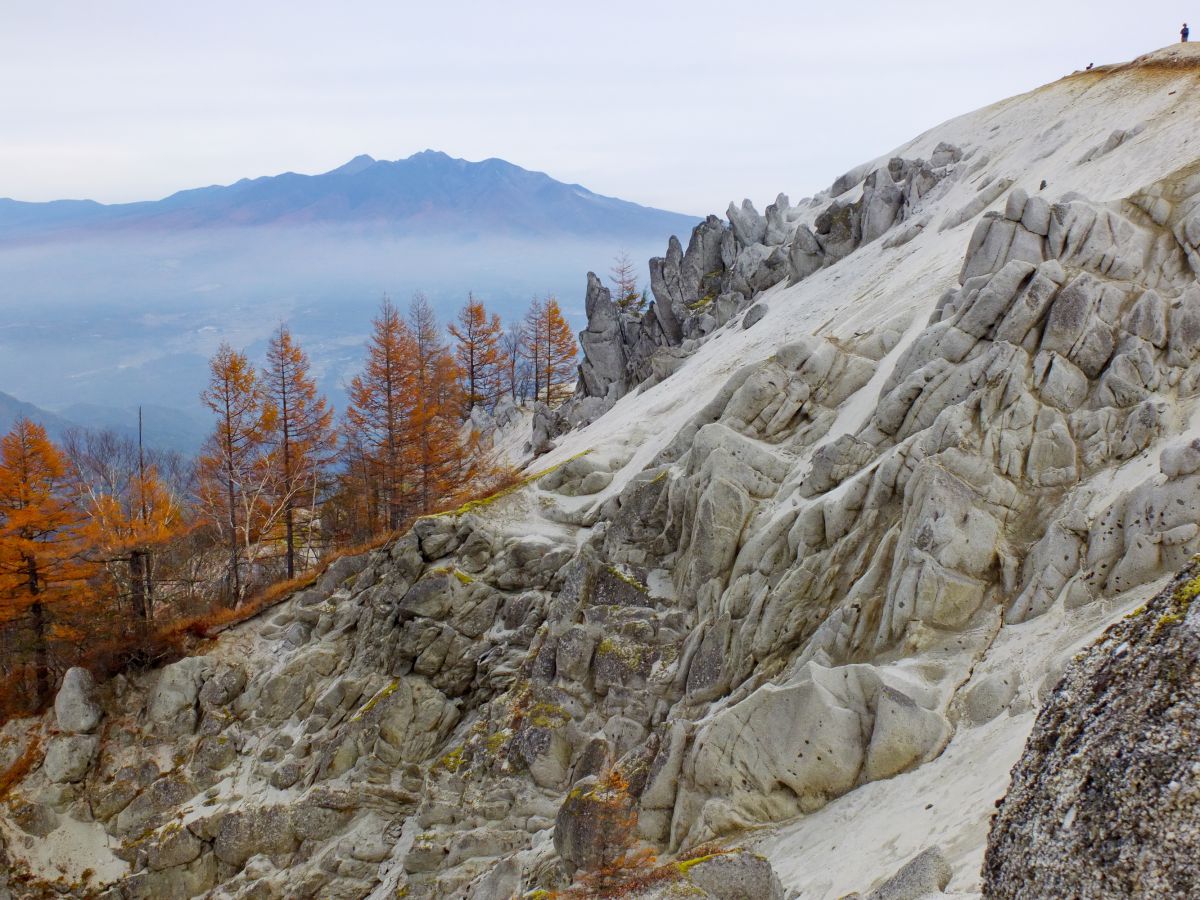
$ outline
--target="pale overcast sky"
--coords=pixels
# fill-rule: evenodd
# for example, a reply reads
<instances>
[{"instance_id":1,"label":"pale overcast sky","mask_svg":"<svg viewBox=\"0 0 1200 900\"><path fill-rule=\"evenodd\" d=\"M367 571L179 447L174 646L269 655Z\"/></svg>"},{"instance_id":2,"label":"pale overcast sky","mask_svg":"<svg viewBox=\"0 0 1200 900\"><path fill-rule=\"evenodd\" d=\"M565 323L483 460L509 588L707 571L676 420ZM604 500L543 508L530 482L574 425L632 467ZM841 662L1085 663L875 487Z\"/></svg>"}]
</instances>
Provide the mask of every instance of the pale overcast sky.
<instances>
[{"instance_id":1,"label":"pale overcast sky","mask_svg":"<svg viewBox=\"0 0 1200 900\"><path fill-rule=\"evenodd\" d=\"M820 189L851 165L896 146L941 121L1095 63L1124 60L1173 42L1190 10L1200 38L1200 2L1013 0L1002 3L768 0L757 2L524 2L325 2L127 0L8 2L0 7L0 195L26 200L86 197L108 202L158 198L179 189L286 171L323 172L362 152L390 160L430 147L472 160L495 156L622 198L690 213L722 212L729 200L750 196L760 207L783 190L795 199Z\"/></svg>"}]
</instances>

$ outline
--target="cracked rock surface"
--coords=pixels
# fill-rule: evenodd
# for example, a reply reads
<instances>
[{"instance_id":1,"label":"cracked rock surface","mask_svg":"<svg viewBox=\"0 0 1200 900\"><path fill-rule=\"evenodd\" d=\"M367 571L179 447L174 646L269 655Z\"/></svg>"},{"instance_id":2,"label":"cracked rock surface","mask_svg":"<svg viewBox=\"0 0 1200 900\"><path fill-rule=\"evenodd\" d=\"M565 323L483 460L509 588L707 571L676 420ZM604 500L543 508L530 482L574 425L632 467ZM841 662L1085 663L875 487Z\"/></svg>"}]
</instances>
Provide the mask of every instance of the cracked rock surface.
<instances>
[{"instance_id":1,"label":"cracked rock surface","mask_svg":"<svg viewBox=\"0 0 1200 900\"><path fill-rule=\"evenodd\" d=\"M1200 704L1200 605L1193 602L1200 593L1200 565L1192 563L1151 601L1111 628L1069 668L1040 713L990 833L984 871L984 896L999 898L1040 897L1194 896L1200 889L1200 872L1195 851L1200 842L1200 793L1197 789L1200 755L1195 730Z\"/></svg>"}]
</instances>

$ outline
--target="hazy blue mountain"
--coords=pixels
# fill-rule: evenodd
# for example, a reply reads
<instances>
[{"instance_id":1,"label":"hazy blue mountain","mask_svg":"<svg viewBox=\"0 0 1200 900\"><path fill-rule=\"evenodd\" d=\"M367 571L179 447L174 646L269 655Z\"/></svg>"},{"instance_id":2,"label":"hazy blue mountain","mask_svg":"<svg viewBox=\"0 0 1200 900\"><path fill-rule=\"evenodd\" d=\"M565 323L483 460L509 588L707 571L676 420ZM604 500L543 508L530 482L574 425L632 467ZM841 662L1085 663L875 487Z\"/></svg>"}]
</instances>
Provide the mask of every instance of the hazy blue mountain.
<instances>
[{"instance_id":1,"label":"hazy blue mountain","mask_svg":"<svg viewBox=\"0 0 1200 900\"><path fill-rule=\"evenodd\" d=\"M533 296L555 295L577 328L585 323L583 304L587 270L608 273L615 255L626 251L646 276L645 260L663 253L672 233L687 241L695 219L604 196L497 159L471 163L429 150L393 163L361 155L335 170L312 176L291 173L184 191L158 201L109 205L79 199L35 204L0 199L0 389L49 409L104 407L106 425L118 410L155 405L208 421L197 400L208 379L207 360L224 339L259 363L270 335L285 321L310 355L320 386L340 408L344 386L362 363L362 345L382 294L389 294L403 309L415 291L428 295L445 324L473 291L508 322L521 317ZM177 420L170 427L174 447L190 442L191 427Z\"/></svg>"},{"instance_id":2,"label":"hazy blue mountain","mask_svg":"<svg viewBox=\"0 0 1200 900\"><path fill-rule=\"evenodd\" d=\"M65 433L73 428L110 429L127 437L137 438L137 408L124 408L87 404L74 404L57 411L51 411L21 400L7 393L0 392L0 434L6 434L18 419L26 418L43 426L52 440L61 441ZM207 435L210 423L200 418L169 407L150 405L143 408L143 436L147 446L178 451L189 455L196 452Z\"/></svg>"},{"instance_id":3,"label":"hazy blue mountain","mask_svg":"<svg viewBox=\"0 0 1200 900\"><path fill-rule=\"evenodd\" d=\"M174 408L148 403L142 409L144 442L150 446L191 454L197 451L211 429L211 422ZM57 415L76 425L97 429L110 429L131 437L136 437L138 424L138 407L120 407L78 403L59 409Z\"/></svg>"},{"instance_id":4,"label":"hazy blue mountain","mask_svg":"<svg viewBox=\"0 0 1200 900\"><path fill-rule=\"evenodd\" d=\"M22 401L8 393L0 392L0 435L7 434L17 420L24 418L33 421L46 429L48 436L55 440L60 439L62 435L73 423L49 411L27 402Z\"/></svg>"},{"instance_id":5,"label":"hazy blue mountain","mask_svg":"<svg viewBox=\"0 0 1200 900\"><path fill-rule=\"evenodd\" d=\"M667 235L690 230L695 218L598 195L577 184L567 184L496 158L471 163L431 149L398 161L381 161L364 154L329 172L311 176L292 173L241 180L232 185L203 187L179 192L160 200L108 205L87 201L23 202L0 198L0 237L19 240L44 237L49 233L82 234L132 229L179 230L254 226L349 225L382 226L395 233L452 235L460 239L485 235L582 237Z\"/></svg>"}]
</instances>

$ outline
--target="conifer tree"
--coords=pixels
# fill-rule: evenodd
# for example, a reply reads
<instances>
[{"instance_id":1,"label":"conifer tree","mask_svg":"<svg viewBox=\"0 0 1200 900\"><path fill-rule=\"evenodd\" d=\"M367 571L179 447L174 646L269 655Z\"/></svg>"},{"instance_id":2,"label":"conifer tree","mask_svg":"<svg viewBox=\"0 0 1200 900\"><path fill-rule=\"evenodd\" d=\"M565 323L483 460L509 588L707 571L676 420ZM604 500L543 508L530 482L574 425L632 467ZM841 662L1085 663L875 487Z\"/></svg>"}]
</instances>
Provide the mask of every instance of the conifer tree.
<instances>
[{"instance_id":1,"label":"conifer tree","mask_svg":"<svg viewBox=\"0 0 1200 900\"><path fill-rule=\"evenodd\" d=\"M528 364L531 381L532 394L534 401L543 399L544 386L545 344L543 337L545 330L545 305L541 299L534 297L522 323L521 343L525 358Z\"/></svg>"},{"instance_id":2,"label":"conifer tree","mask_svg":"<svg viewBox=\"0 0 1200 900\"><path fill-rule=\"evenodd\" d=\"M552 296L546 300L544 317L545 355L545 381L547 402L551 406L559 404L571 394L576 378L575 360L577 351L575 337L563 316L557 300Z\"/></svg>"},{"instance_id":3,"label":"conifer tree","mask_svg":"<svg viewBox=\"0 0 1200 900\"><path fill-rule=\"evenodd\" d=\"M331 429L332 416L325 399L318 395L315 381L309 374L309 359L282 323L268 345L266 369L262 373L265 401L271 409L271 427L264 437L271 447L270 460L275 506L281 511L284 522L287 578L295 577L296 538L295 533L295 514L302 496L309 499L308 533L311 539L311 523L314 516L320 477L336 440Z\"/></svg>"},{"instance_id":4,"label":"conifer tree","mask_svg":"<svg viewBox=\"0 0 1200 900\"><path fill-rule=\"evenodd\" d=\"M216 416L216 426L204 446L199 461L200 495L219 527L226 530L229 553L229 600L234 606L241 601L244 587L241 577L239 542L249 548L258 535L256 526L261 525L261 505L267 481L267 467L262 453L266 435L274 429L274 411L265 401L263 387L254 368L245 355L223 343L210 362L210 382L200 399Z\"/></svg>"},{"instance_id":5,"label":"conifer tree","mask_svg":"<svg viewBox=\"0 0 1200 900\"><path fill-rule=\"evenodd\" d=\"M463 416L468 416L472 407L477 406L493 410L500 394L506 366L501 341L503 326L499 316L495 314L489 316L482 302L469 294L467 302L458 314L457 321L447 328L455 340L454 352L463 383Z\"/></svg>"},{"instance_id":6,"label":"conifer tree","mask_svg":"<svg viewBox=\"0 0 1200 900\"><path fill-rule=\"evenodd\" d=\"M411 303L407 325L413 342L413 404L407 423L406 455L412 472L414 509L422 514L432 511L439 500L455 491L473 477L458 415L463 401L458 386L459 371L441 336L434 311L424 295L417 294Z\"/></svg>"},{"instance_id":7,"label":"conifer tree","mask_svg":"<svg viewBox=\"0 0 1200 900\"><path fill-rule=\"evenodd\" d=\"M571 392L576 373L575 365L576 347L575 339L556 299L552 296L543 301L535 298L531 305L523 323L522 340L525 356L530 365L533 384L534 396L552 406L562 402Z\"/></svg>"},{"instance_id":8,"label":"conifer tree","mask_svg":"<svg viewBox=\"0 0 1200 900\"><path fill-rule=\"evenodd\" d=\"M31 653L34 663L38 703L47 702L51 691L50 634L52 606L69 598L81 588L86 571L80 560L80 516L69 482L66 460L49 440L43 427L23 418L0 441L0 604L6 617L29 616L32 635Z\"/></svg>"},{"instance_id":9,"label":"conifer tree","mask_svg":"<svg viewBox=\"0 0 1200 900\"><path fill-rule=\"evenodd\" d=\"M380 528L386 526L386 519L381 510L381 496L376 488L372 455L357 432L343 422L338 453L340 469L333 494L322 508L322 527L328 525L334 539L344 545L356 543L371 537Z\"/></svg>"},{"instance_id":10,"label":"conifer tree","mask_svg":"<svg viewBox=\"0 0 1200 900\"><path fill-rule=\"evenodd\" d=\"M372 333L367 343L367 359L362 374L354 377L349 388L349 404L345 415L343 445L344 451L356 451L360 458L357 470L371 480L359 489L377 496L382 526L388 529L396 529L402 520L405 485L405 425L413 406L414 382L413 359L416 350L409 327L386 295L372 324Z\"/></svg>"},{"instance_id":11,"label":"conifer tree","mask_svg":"<svg viewBox=\"0 0 1200 900\"><path fill-rule=\"evenodd\" d=\"M612 293L613 301L624 311L641 314L644 310L646 303L645 293L639 290L635 265L626 251L621 251L614 259L610 272L610 280L613 285Z\"/></svg>"},{"instance_id":12,"label":"conifer tree","mask_svg":"<svg viewBox=\"0 0 1200 900\"><path fill-rule=\"evenodd\" d=\"M521 322L511 322L501 336L500 342L502 351L503 377L503 390L507 392L514 402L525 399L527 376L527 366L525 359L524 329Z\"/></svg>"}]
</instances>

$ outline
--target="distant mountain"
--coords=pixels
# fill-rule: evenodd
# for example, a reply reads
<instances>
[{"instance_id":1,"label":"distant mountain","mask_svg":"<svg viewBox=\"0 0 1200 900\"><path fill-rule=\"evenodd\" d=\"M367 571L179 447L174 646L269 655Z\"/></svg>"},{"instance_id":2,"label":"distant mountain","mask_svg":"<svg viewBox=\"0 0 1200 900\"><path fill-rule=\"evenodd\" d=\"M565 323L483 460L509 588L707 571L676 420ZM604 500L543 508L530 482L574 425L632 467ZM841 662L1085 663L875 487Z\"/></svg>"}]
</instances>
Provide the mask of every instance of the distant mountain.
<instances>
[{"instance_id":1,"label":"distant mountain","mask_svg":"<svg viewBox=\"0 0 1200 900\"><path fill-rule=\"evenodd\" d=\"M619 237L628 240L653 236L664 241L672 232L686 236L697 219L596 194L577 184L568 184L497 158L471 162L428 149L400 161L382 161L363 154L321 175L283 174L182 191L161 200L108 205L86 200L64 200L38 204L0 198L0 238L5 240L42 239L51 234L76 235L153 229L158 232L253 226L367 226L402 235L504 236Z\"/></svg>"},{"instance_id":2,"label":"distant mountain","mask_svg":"<svg viewBox=\"0 0 1200 900\"><path fill-rule=\"evenodd\" d=\"M0 435L7 434L18 420L23 418L31 420L45 428L49 437L54 440L59 440L65 431L74 424L55 414L30 403L22 401L11 395L0 391Z\"/></svg>"},{"instance_id":3,"label":"distant mountain","mask_svg":"<svg viewBox=\"0 0 1200 900\"><path fill-rule=\"evenodd\" d=\"M143 435L147 445L162 449L176 450L188 454L196 452L208 434L209 424L198 417L177 409L156 404L143 405ZM76 425L96 429L109 429L136 438L138 410L136 406L120 407L78 403L62 408L58 414Z\"/></svg>"},{"instance_id":4,"label":"distant mountain","mask_svg":"<svg viewBox=\"0 0 1200 900\"><path fill-rule=\"evenodd\" d=\"M663 254L672 233L686 241L697 219L608 197L495 158L473 163L429 150L392 163L362 155L323 175L285 174L184 191L158 201L108 205L82 199L35 204L0 199L0 389L84 422L132 427L137 404L203 417L198 398L208 378L208 359L223 340L247 352L257 365L278 323L287 322L310 355L320 387L338 407L344 402L344 386L361 365L362 346L381 296L388 294L405 307L415 291L427 295L444 324L456 314L470 291L508 322L520 320L533 296L556 295L572 323L583 326L585 272L606 272L621 252L638 262ZM194 448L195 428L168 415L156 423L167 446Z\"/></svg>"},{"instance_id":5,"label":"distant mountain","mask_svg":"<svg viewBox=\"0 0 1200 900\"><path fill-rule=\"evenodd\" d=\"M137 409L112 407L93 404L75 404L58 412L52 412L0 391L0 435L7 433L18 419L27 418L43 426L52 440L61 441L65 433L72 428L109 429L128 437L137 437ZM149 405L143 408L143 434L147 446L176 451L189 455L196 452L206 436L206 424L195 417L176 409L157 405Z\"/></svg>"}]
</instances>

